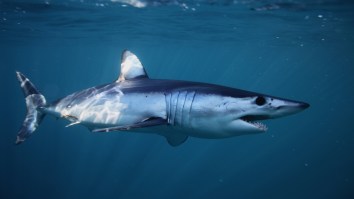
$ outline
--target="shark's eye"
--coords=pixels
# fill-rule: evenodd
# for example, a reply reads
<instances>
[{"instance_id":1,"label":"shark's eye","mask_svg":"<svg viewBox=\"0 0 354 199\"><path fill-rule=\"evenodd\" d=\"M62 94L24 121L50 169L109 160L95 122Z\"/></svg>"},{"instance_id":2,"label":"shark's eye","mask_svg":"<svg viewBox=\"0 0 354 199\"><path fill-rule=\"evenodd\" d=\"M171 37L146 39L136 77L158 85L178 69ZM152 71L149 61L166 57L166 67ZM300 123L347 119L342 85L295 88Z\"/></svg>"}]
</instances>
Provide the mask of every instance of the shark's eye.
<instances>
[{"instance_id":1,"label":"shark's eye","mask_svg":"<svg viewBox=\"0 0 354 199\"><path fill-rule=\"evenodd\" d=\"M255 103L259 106L261 106L265 104L266 102L265 98L261 96L258 96L255 101Z\"/></svg>"}]
</instances>

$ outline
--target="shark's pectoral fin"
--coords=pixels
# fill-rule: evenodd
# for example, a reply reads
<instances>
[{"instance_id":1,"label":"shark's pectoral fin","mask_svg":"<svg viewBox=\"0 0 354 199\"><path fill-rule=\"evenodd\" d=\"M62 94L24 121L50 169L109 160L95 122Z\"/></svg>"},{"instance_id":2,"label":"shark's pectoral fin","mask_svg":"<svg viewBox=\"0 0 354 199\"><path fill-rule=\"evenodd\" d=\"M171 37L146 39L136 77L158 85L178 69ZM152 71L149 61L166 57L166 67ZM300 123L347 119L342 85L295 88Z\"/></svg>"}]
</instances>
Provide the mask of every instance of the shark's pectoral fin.
<instances>
[{"instance_id":1,"label":"shark's pectoral fin","mask_svg":"<svg viewBox=\"0 0 354 199\"><path fill-rule=\"evenodd\" d=\"M114 127L103 128L93 129L89 129L93 132L110 132L114 131L127 130L126 127L122 126L118 126Z\"/></svg>"},{"instance_id":2,"label":"shark's pectoral fin","mask_svg":"<svg viewBox=\"0 0 354 199\"><path fill-rule=\"evenodd\" d=\"M165 125L167 124L167 120L159 117L151 117L145 119L140 122L135 123L130 125L121 126L109 127L107 128L93 129L92 132L103 132L120 131L125 131L137 128L151 127L152 126Z\"/></svg>"},{"instance_id":3,"label":"shark's pectoral fin","mask_svg":"<svg viewBox=\"0 0 354 199\"><path fill-rule=\"evenodd\" d=\"M167 135L163 135L165 136L167 141L170 145L174 147L178 146L182 144L187 140L188 136L181 134L169 134Z\"/></svg>"}]
</instances>

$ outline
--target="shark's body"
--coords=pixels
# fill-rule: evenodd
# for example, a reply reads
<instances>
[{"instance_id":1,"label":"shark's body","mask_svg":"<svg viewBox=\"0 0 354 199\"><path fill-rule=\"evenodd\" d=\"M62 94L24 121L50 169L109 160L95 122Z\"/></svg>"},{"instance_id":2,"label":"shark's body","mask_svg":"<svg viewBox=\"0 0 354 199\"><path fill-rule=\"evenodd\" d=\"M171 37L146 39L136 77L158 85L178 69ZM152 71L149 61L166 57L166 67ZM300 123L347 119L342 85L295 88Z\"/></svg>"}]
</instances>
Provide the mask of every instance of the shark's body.
<instances>
[{"instance_id":1,"label":"shark's body","mask_svg":"<svg viewBox=\"0 0 354 199\"><path fill-rule=\"evenodd\" d=\"M265 132L266 128L263 124L253 121L279 117L295 113L307 108L309 104L291 100L287 100L266 95L232 88L210 84L184 81L150 79L138 58L129 51L125 51L122 56L121 73L117 81L104 85L91 88L71 94L50 104L46 103L45 99L25 76L17 71L17 75L25 94L28 112L24 123L17 137L16 143L21 143L32 134L43 118L47 114L66 119L71 122L68 126L79 124L84 125L94 132L129 131L152 133L163 135L172 146L177 146L181 144L190 136L202 138L225 138L245 134Z\"/></svg>"}]
</instances>

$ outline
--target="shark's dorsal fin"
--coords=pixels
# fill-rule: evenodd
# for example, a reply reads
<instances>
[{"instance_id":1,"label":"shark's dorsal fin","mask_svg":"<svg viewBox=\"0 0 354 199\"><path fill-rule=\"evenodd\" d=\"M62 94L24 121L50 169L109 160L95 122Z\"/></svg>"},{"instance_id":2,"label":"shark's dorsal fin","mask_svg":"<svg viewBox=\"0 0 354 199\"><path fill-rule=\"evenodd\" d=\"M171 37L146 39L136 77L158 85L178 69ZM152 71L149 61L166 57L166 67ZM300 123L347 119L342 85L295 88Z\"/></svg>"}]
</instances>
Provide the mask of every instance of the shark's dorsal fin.
<instances>
[{"instance_id":1,"label":"shark's dorsal fin","mask_svg":"<svg viewBox=\"0 0 354 199\"><path fill-rule=\"evenodd\" d=\"M127 50L125 50L124 52L123 50L121 61L121 71L118 79L117 82L121 82L126 80L130 80L144 78L148 78L148 76L143 66L137 56L131 52Z\"/></svg>"}]
</instances>

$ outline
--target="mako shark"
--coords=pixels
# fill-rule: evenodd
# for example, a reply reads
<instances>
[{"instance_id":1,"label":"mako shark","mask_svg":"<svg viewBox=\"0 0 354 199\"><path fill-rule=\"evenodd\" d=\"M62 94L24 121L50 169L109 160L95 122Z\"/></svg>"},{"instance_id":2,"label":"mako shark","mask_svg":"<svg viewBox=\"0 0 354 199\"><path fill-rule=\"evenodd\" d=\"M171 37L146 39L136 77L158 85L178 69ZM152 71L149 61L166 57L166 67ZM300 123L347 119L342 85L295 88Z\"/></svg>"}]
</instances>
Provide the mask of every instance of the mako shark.
<instances>
[{"instance_id":1,"label":"mako shark","mask_svg":"<svg viewBox=\"0 0 354 199\"><path fill-rule=\"evenodd\" d=\"M139 132L156 134L164 136L170 145L177 146L185 142L189 136L194 137L215 139L232 137L241 135L265 132L268 127L259 121L286 116L299 112L309 107L308 103L280 98L258 93L211 84L185 81L150 79L137 56L126 49L122 54L121 71L118 79L114 82L76 92L52 103L47 103L45 98L22 73L16 72L25 97L27 112L25 119L17 135L16 144L20 144L33 134L41 122L45 115L51 115L68 120L70 122L66 127L78 124L85 126L92 132L111 132L115 131L122 132Z\"/></svg>"}]
</instances>

